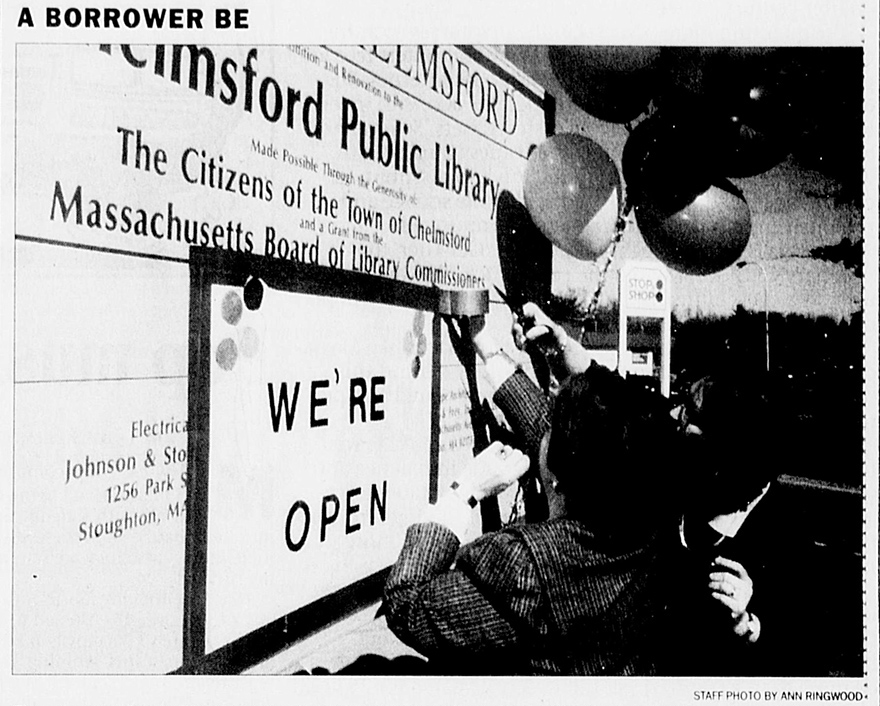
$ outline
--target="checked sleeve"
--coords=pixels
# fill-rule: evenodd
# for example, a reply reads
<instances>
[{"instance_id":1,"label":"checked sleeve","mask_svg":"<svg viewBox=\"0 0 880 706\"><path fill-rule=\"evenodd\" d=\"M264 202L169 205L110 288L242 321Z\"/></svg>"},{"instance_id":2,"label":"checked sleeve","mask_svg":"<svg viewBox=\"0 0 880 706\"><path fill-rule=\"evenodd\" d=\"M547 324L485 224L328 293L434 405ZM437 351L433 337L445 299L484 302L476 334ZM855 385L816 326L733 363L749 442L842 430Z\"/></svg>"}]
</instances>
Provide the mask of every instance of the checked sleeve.
<instances>
[{"instance_id":1,"label":"checked sleeve","mask_svg":"<svg viewBox=\"0 0 880 706\"><path fill-rule=\"evenodd\" d=\"M515 435L524 441L524 450L533 460L538 458L538 450L543 437L550 427L550 405L548 399L523 370L519 369L498 388L492 399L504 414Z\"/></svg>"},{"instance_id":2,"label":"checked sleeve","mask_svg":"<svg viewBox=\"0 0 880 706\"><path fill-rule=\"evenodd\" d=\"M459 542L451 531L437 523L420 523L408 529L403 549L386 582L385 602L389 627L402 641L428 657L461 659L473 654L488 659L506 651L515 651L522 637L521 627L536 610L541 598L534 566L525 558L529 551L520 540L502 532L485 535L462 549L456 568L452 568Z\"/></svg>"}]
</instances>

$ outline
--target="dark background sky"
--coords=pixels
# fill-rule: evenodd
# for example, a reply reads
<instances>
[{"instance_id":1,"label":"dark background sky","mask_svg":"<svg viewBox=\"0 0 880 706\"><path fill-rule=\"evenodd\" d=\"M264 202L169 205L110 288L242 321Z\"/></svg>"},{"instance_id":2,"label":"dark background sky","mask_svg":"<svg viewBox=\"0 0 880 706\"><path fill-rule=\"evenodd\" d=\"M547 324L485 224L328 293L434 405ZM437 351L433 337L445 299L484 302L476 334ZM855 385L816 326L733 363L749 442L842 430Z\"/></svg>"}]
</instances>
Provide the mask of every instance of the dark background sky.
<instances>
[{"instance_id":1,"label":"dark background sky","mask_svg":"<svg viewBox=\"0 0 880 706\"><path fill-rule=\"evenodd\" d=\"M751 237L740 259L764 266L731 267L712 275L696 276L672 272L672 306L682 319L702 314L722 315L732 313L740 303L750 310L763 310L766 298L769 311L848 318L862 307L862 282L850 257L862 242L863 51L860 47L710 48L665 48L652 76L653 101L658 104L670 86L722 92L733 86L732 78L725 83L705 67L720 58L732 67L731 78L769 77L781 101L771 133L783 153L781 162L764 173L730 180L743 192L751 214ZM629 130L645 118L644 114L627 125L600 120L574 103L562 83L570 85L571 76L560 76L560 67L551 65L546 46L504 45L505 56L556 98L556 132L577 132L601 144L620 168ZM599 282L599 268L595 263L576 260L557 250L554 255L554 288L557 293L574 293L589 301ZM603 303L617 298L617 272L622 261L629 259L656 261L643 240L633 214L612 262L602 294ZM653 50L631 46L624 50L637 59ZM613 80L614 73L597 76L587 72L587 78L600 82Z\"/></svg>"}]
</instances>

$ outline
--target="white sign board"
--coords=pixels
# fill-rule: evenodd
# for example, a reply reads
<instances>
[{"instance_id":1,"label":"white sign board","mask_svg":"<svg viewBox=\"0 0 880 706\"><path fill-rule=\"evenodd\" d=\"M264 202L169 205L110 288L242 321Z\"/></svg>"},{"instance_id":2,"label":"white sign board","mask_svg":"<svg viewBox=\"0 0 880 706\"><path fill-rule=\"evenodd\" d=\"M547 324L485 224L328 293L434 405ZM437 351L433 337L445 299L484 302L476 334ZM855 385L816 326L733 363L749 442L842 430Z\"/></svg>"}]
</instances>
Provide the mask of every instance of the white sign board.
<instances>
[{"instance_id":1,"label":"white sign board","mask_svg":"<svg viewBox=\"0 0 880 706\"><path fill-rule=\"evenodd\" d=\"M183 653L184 538L188 363L189 253L191 245L270 258L291 268L300 263L422 288L488 289L501 283L496 243L497 197L505 189L522 202L522 179L529 147L545 138L544 91L504 61L475 48L432 45L377 47L18 44L15 50L15 440L13 464L13 668L16 673L163 673L180 667ZM437 451L441 473L471 452L467 394L461 379L449 375L442 386L444 425ZM58 586L89 596L89 601L57 601ZM114 529L127 515L150 520L120 534ZM373 487L354 478L338 491ZM348 336L348 345L360 354L360 342ZM94 538L80 540L82 523ZM337 324L357 328L357 317Z\"/></svg>"},{"instance_id":2,"label":"white sign board","mask_svg":"<svg viewBox=\"0 0 880 706\"><path fill-rule=\"evenodd\" d=\"M625 376L629 373L653 375L653 354L650 365L634 365L635 361L629 350L627 338L629 319L638 317L662 319L659 347L660 353L660 387L662 394L669 396L671 371L670 363L671 347L671 312L669 290L670 279L666 267L657 262L626 261L622 266L619 273L619 338L618 347L619 373Z\"/></svg>"},{"instance_id":3,"label":"white sign board","mask_svg":"<svg viewBox=\"0 0 880 706\"><path fill-rule=\"evenodd\" d=\"M670 310L670 304L668 287L669 277L665 267L659 264L635 262L629 261L620 270L620 299L621 309L626 309L628 316L657 317L666 316Z\"/></svg>"},{"instance_id":4,"label":"white sign board","mask_svg":"<svg viewBox=\"0 0 880 706\"><path fill-rule=\"evenodd\" d=\"M396 558L404 532L429 502L432 437L436 438L432 405L434 342L431 315L422 310L265 287L261 305L254 311L244 306L242 287L213 284L210 294L210 409L208 417L207 546L205 651L210 653L260 627L389 566Z\"/></svg>"}]
</instances>

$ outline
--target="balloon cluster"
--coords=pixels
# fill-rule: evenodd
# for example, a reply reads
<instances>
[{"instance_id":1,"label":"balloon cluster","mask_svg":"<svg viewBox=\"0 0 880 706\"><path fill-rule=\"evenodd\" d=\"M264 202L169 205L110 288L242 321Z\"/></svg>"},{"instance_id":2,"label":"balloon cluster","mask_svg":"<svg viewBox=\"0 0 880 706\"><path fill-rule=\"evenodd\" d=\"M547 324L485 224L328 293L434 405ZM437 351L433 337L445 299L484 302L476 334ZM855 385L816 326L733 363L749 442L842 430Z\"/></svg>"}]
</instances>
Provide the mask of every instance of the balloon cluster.
<instances>
[{"instance_id":1,"label":"balloon cluster","mask_svg":"<svg viewBox=\"0 0 880 706\"><path fill-rule=\"evenodd\" d=\"M751 222L749 208L741 192L728 180L717 175L711 168L711 161L707 154L711 143L704 126L687 115L666 115L658 113L638 125L625 144L622 163L629 201L635 210L636 220L645 242L656 257L670 267L686 274L703 275L715 273L733 264L742 254L750 238ZM704 151L694 147L703 144Z\"/></svg>"},{"instance_id":2,"label":"balloon cluster","mask_svg":"<svg viewBox=\"0 0 880 706\"><path fill-rule=\"evenodd\" d=\"M646 115L630 132L623 152L622 171L626 189L626 206L623 202L620 174L608 154L592 140L581 135L561 134L550 138L529 157L524 184L525 203L534 221L544 235L559 248L580 259L596 259L613 241L622 211L632 208L646 244L662 262L683 273L701 275L717 272L733 264L741 255L750 237L751 218L744 196L728 179L754 176L771 168L787 157L792 147L794 64L776 50L627 47L553 47L548 52L551 67L574 104L603 121L628 124Z\"/></svg>"}]
</instances>

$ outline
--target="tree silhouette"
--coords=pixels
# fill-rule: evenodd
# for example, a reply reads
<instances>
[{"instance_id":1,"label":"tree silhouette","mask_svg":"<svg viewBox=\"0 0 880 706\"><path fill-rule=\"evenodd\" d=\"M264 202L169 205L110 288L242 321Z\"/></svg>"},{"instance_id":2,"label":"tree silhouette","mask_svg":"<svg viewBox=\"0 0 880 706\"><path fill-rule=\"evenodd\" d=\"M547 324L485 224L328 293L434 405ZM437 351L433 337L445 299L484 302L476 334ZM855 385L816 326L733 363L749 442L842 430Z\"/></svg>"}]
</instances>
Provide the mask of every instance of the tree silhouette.
<instances>
[{"instance_id":1,"label":"tree silhouette","mask_svg":"<svg viewBox=\"0 0 880 706\"><path fill-rule=\"evenodd\" d=\"M863 268L863 246L862 241L855 242L848 239L844 239L834 245L822 246L814 248L810 251L810 256L816 259L832 262L839 263L859 277L862 277Z\"/></svg>"}]
</instances>

